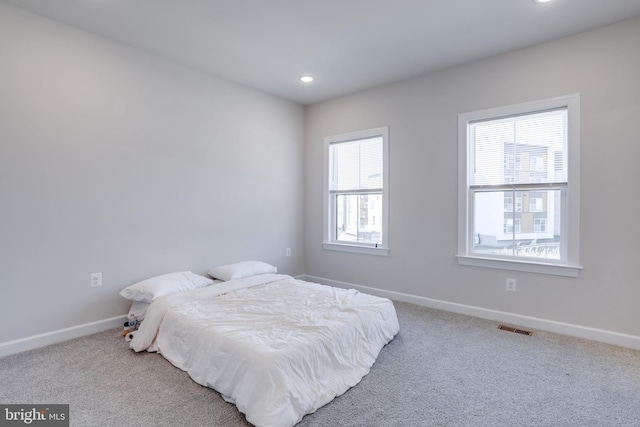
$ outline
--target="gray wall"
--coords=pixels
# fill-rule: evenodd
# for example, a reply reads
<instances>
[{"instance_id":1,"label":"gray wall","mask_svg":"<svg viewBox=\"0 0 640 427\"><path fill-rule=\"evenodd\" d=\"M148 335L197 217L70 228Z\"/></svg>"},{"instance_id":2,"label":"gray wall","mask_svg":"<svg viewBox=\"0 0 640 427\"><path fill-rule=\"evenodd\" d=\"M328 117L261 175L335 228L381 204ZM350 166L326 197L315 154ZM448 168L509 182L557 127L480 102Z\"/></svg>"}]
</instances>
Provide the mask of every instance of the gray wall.
<instances>
[{"instance_id":1,"label":"gray wall","mask_svg":"<svg viewBox=\"0 0 640 427\"><path fill-rule=\"evenodd\" d=\"M257 258L278 266L283 273L301 274L303 270L304 109L298 105L209 76L142 52L0 3L0 343L125 314L129 305L116 293L133 282L167 272L189 270L202 274L215 265ZM102 271L103 287L90 288L89 274ZM284 258L286 247L294 249L292 258Z\"/></svg>"},{"instance_id":2,"label":"gray wall","mask_svg":"<svg viewBox=\"0 0 640 427\"><path fill-rule=\"evenodd\" d=\"M309 275L458 304L639 336L640 266L640 201L638 186L640 182L638 122L640 118L640 48L640 18L565 39L438 72L308 107L306 117L306 271ZM564 95L581 92L581 264L584 268L579 279L460 266L455 261L457 234L457 113ZM323 162L323 137L386 125L390 126L390 256L386 258L322 250ZM505 277L515 277L518 281L517 293L505 291Z\"/></svg>"}]
</instances>

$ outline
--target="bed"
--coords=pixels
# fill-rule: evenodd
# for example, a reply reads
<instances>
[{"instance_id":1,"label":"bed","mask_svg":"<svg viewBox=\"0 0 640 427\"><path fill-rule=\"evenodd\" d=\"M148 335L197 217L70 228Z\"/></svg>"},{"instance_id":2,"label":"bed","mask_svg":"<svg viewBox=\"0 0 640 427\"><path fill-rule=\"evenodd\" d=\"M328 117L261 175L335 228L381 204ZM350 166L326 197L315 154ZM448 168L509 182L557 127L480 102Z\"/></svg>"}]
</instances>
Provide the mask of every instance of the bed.
<instances>
[{"instance_id":1,"label":"bed","mask_svg":"<svg viewBox=\"0 0 640 427\"><path fill-rule=\"evenodd\" d=\"M142 323L130 343L132 350L158 352L175 366L185 371L199 384L215 389L227 401L235 404L249 422L257 426L287 427L296 424L305 415L313 412L358 383L369 371L380 351L400 330L394 307L390 300L362 293L352 289L343 289L307 282L283 274L263 273L218 282L157 297L149 305Z\"/></svg>"}]
</instances>

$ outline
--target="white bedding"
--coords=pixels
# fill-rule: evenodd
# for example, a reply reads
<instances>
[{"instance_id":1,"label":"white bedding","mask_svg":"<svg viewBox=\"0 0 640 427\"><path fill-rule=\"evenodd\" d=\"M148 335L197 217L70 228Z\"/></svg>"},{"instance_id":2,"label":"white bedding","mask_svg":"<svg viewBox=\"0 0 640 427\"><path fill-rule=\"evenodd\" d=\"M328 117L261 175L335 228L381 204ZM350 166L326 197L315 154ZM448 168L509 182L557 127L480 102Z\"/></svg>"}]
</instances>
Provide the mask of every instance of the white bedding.
<instances>
[{"instance_id":1,"label":"white bedding","mask_svg":"<svg viewBox=\"0 0 640 427\"><path fill-rule=\"evenodd\" d=\"M130 344L135 351L158 351L175 366L186 371L199 384L213 388L245 414L248 421L257 426L291 426L358 383L369 371L383 346L397 334L399 327L392 301L354 291L330 287L298 280L286 275L263 274L257 276L229 281L203 288L162 297L152 303L140 328Z\"/></svg>"}]
</instances>

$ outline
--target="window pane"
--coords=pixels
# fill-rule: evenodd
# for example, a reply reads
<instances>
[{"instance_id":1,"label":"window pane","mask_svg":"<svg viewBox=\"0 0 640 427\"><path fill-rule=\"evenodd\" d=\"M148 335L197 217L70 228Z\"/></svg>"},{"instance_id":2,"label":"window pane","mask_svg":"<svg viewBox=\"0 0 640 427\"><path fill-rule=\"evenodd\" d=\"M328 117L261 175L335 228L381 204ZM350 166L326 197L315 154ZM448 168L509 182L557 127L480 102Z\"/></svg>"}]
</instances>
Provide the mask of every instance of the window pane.
<instances>
[{"instance_id":1,"label":"window pane","mask_svg":"<svg viewBox=\"0 0 640 427\"><path fill-rule=\"evenodd\" d=\"M474 254L491 254L533 258L560 259L561 241L562 232L561 227L561 190L534 191L503 191L481 192L474 192L473 247Z\"/></svg>"},{"instance_id":2,"label":"window pane","mask_svg":"<svg viewBox=\"0 0 640 427\"><path fill-rule=\"evenodd\" d=\"M331 146L331 170L332 174L330 185L330 190L346 190L379 189L383 186L383 137L377 137L344 143L336 143Z\"/></svg>"},{"instance_id":3,"label":"window pane","mask_svg":"<svg viewBox=\"0 0 640 427\"><path fill-rule=\"evenodd\" d=\"M492 185L567 182L565 155L567 143L566 138L567 109L561 109L512 117L477 122L470 125L473 153L474 169L471 175L471 185Z\"/></svg>"},{"instance_id":4,"label":"window pane","mask_svg":"<svg viewBox=\"0 0 640 427\"><path fill-rule=\"evenodd\" d=\"M335 237L337 241L377 244L381 244L382 224L382 194L380 193L362 195L352 194L342 194L336 195L336 224Z\"/></svg>"}]
</instances>

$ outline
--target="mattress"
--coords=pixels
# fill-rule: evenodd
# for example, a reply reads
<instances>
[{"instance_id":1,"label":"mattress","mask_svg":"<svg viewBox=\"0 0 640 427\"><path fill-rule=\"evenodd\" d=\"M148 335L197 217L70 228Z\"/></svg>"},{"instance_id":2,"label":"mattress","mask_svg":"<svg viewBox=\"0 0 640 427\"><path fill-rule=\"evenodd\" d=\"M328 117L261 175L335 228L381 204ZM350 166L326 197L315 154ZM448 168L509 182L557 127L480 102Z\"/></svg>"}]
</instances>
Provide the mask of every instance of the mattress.
<instances>
[{"instance_id":1,"label":"mattress","mask_svg":"<svg viewBox=\"0 0 640 427\"><path fill-rule=\"evenodd\" d=\"M295 425L306 414L313 412L358 383L374 363L380 351L400 330L394 307L390 300L347 289L336 288L303 281L281 274L263 274L158 298L152 303L139 330L130 344L135 351L157 351L178 368L186 371L197 383L218 390L225 400L235 404L251 423L257 426L285 427Z\"/></svg>"}]
</instances>

